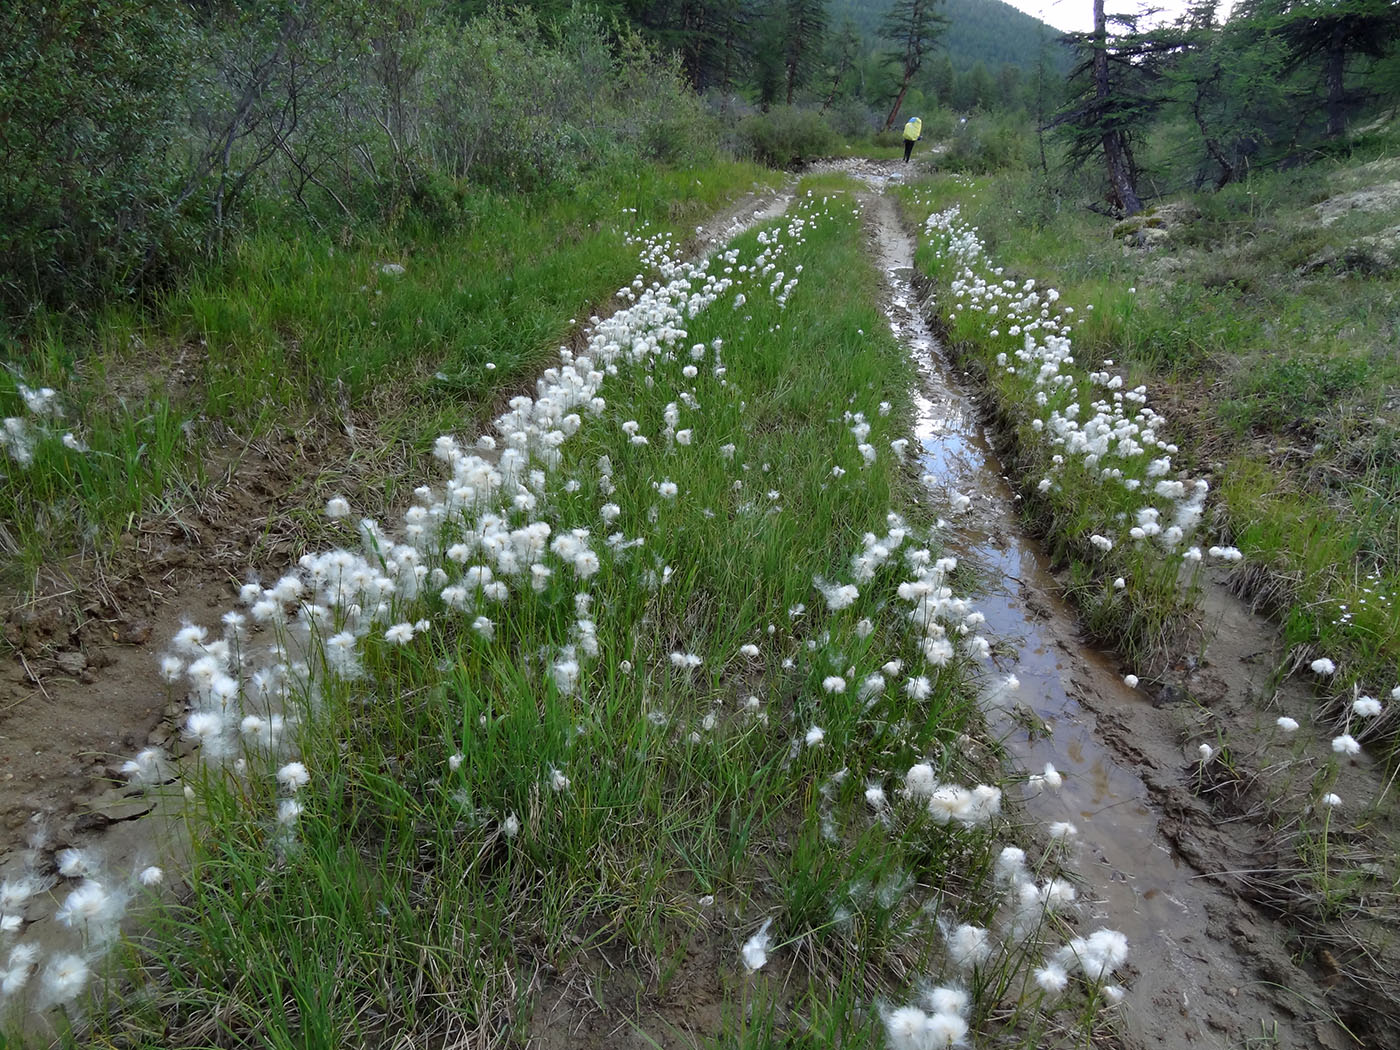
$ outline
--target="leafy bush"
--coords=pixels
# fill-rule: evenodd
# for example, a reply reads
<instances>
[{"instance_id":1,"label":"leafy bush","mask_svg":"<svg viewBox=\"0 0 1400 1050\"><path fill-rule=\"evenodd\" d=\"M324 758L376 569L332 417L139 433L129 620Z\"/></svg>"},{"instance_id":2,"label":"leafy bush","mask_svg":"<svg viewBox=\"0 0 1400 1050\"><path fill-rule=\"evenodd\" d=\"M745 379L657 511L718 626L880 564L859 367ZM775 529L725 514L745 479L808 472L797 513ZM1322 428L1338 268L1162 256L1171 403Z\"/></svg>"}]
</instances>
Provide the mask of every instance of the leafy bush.
<instances>
[{"instance_id":1,"label":"leafy bush","mask_svg":"<svg viewBox=\"0 0 1400 1050\"><path fill-rule=\"evenodd\" d=\"M987 117L975 115L959 121L948 138L948 148L938 159L938 166L943 170L980 174L1011 169L1022 170L1028 168L1033 145L1028 130L1020 119L1012 117Z\"/></svg>"},{"instance_id":2,"label":"leafy bush","mask_svg":"<svg viewBox=\"0 0 1400 1050\"><path fill-rule=\"evenodd\" d=\"M0 196L0 310L7 316L25 315L40 305L62 306L116 289L132 288L187 242L181 204L188 178L177 158L191 27L182 6L168 0L114 0L99 7L80 0L59 0L48 5L16 4L0 26Z\"/></svg>"},{"instance_id":3,"label":"leafy bush","mask_svg":"<svg viewBox=\"0 0 1400 1050\"><path fill-rule=\"evenodd\" d=\"M837 135L825 118L817 111L785 106L773 108L767 112L751 114L740 121L736 130L737 139L736 152L772 167L786 168L833 151L838 143Z\"/></svg>"},{"instance_id":4,"label":"leafy bush","mask_svg":"<svg viewBox=\"0 0 1400 1050\"><path fill-rule=\"evenodd\" d=\"M826 117L834 132L838 135L848 139L868 139L879 125L882 115L873 108L858 99L850 98L838 102L827 111Z\"/></svg>"},{"instance_id":5,"label":"leafy bush","mask_svg":"<svg viewBox=\"0 0 1400 1050\"><path fill-rule=\"evenodd\" d=\"M400 219L417 207L432 221L450 222L462 209L452 179L507 192L572 192L597 173L634 169L647 160L690 165L712 158L719 144L716 123L686 84L678 60L662 57L637 36L579 8L547 24L529 9L495 9L464 24L439 7L404 1L321 0L315 4L260 0L232 5L191 5L175 0L116 0L100 5L58 0L50 5L18 5L0 26L0 296L0 318L19 322L37 309L82 310L110 296L130 296L145 282L226 244L256 222L284 225L293 210L312 226L347 228Z\"/></svg>"}]
</instances>

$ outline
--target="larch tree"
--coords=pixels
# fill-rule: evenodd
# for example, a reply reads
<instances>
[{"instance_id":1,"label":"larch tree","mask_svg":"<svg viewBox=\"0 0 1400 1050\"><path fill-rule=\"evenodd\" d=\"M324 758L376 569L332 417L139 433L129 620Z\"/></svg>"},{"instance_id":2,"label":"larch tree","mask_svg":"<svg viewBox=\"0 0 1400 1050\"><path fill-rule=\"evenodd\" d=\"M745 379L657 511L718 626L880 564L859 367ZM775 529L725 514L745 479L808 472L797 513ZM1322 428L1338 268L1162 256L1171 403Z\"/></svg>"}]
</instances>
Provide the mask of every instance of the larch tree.
<instances>
[{"instance_id":1,"label":"larch tree","mask_svg":"<svg viewBox=\"0 0 1400 1050\"><path fill-rule=\"evenodd\" d=\"M1067 126L1070 130L1069 161L1081 165L1097 154L1102 157L1107 178L1109 200L1114 210L1130 216L1144 208L1136 187L1138 173L1132 150L1133 137L1144 132L1161 100L1149 89L1157 74L1154 59L1179 47L1179 41L1170 33L1137 34L1136 16L1106 15L1104 0L1093 0L1094 31L1065 37L1078 49L1081 58L1069 76L1079 91L1066 109L1053 119L1049 126ZM1125 27L1125 33L1110 36L1108 29L1109 18Z\"/></svg>"},{"instance_id":2,"label":"larch tree","mask_svg":"<svg viewBox=\"0 0 1400 1050\"><path fill-rule=\"evenodd\" d=\"M899 85L889 114L884 124L885 131L894 126L911 82L920 70L927 55L932 51L948 24L948 20L936 10L942 0L896 0L881 26L881 34L895 45L887 55L887 62L895 67Z\"/></svg>"},{"instance_id":3,"label":"larch tree","mask_svg":"<svg viewBox=\"0 0 1400 1050\"><path fill-rule=\"evenodd\" d=\"M861 36L853 23L848 18L839 32L830 37L826 48L825 63L825 77L828 88L820 111L825 112L833 105L848 76L856 69L856 62L861 50Z\"/></svg>"},{"instance_id":4,"label":"larch tree","mask_svg":"<svg viewBox=\"0 0 1400 1050\"><path fill-rule=\"evenodd\" d=\"M1347 113L1354 100L1346 88L1346 71L1350 60L1356 56L1383 57L1400 37L1400 5L1391 0L1300 0L1283 4L1279 14L1278 29L1290 52L1290 65L1297 67L1321 58L1326 92L1326 132L1329 138L1338 136L1345 132Z\"/></svg>"},{"instance_id":5,"label":"larch tree","mask_svg":"<svg viewBox=\"0 0 1400 1050\"><path fill-rule=\"evenodd\" d=\"M813 68L819 59L825 39L827 27L825 0L785 0L784 64L787 105L793 104L796 90L807 81Z\"/></svg>"}]
</instances>

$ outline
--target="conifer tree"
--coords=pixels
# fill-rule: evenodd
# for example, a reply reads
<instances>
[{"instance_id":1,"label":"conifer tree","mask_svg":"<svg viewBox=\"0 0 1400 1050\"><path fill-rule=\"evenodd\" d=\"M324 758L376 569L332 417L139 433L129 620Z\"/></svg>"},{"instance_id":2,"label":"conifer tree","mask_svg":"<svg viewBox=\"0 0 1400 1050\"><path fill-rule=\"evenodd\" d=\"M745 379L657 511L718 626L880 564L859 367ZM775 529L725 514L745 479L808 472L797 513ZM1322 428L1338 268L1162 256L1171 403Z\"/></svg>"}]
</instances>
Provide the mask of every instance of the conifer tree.
<instances>
[{"instance_id":1,"label":"conifer tree","mask_svg":"<svg viewBox=\"0 0 1400 1050\"><path fill-rule=\"evenodd\" d=\"M1349 60L1359 55L1380 59L1400 37L1400 5L1391 0L1295 0L1283 4L1278 19L1278 30L1290 50L1290 65L1296 67L1321 58L1326 92L1326 132L1329 137L1339 136L1345 131L1347 112L1356 101L1346 88L1346 73Z\"/></svg>"},{"instance_id":2,"label":"conifer tree","mask_svg":"<svg viewBox=\"0 0 1400 1050\"><path fill-rule=\"evenodd\" d=\"M1095 154L1101 154L1105 166L1111 206L1124 215L1134 215L1144 207L1136 188L1138 172L1132 149L1133 139L1144 131L1160 100L1147 89L1155 70L1146 58L1178 46L1174 40L1157 36L1137 36L1135 16L1114 15L1112 19L1126 28L1123 34L1109 35L1104 0L1093 0L1094 30L1088 34L1073 34L1067 38L1080 52L1080 61L1071 73L1071 82L1080 88L1070 107L1051 122L1051 126L1064 125L1071 129L1069 157L1072 164L1082 164Z\"/></svg>"},{"instance_id":3,"label":"conifer tree","mask_svg":"<svg viewBox=\"0 0 1400 1050\"><path fill-rule=\"evenodd\" d=\"M824 0L785 0L784 62L787 105L792 105L797 88L805 84L821 53L827 26Z\"/></svg>"},{"instance_id":4,"label":"conifer tree","mask_svg":"<svg viewBox=\"0 0 1400 1050\"><path fill-rule=\"evenodd\" d=\"M947 19L936 11L942 0L896 0L881 27L882 35L894 44L885 61L895 67L900 82L892 107L883 127L888 130L895 124L903 101L912 80L922 67L925 58L933 49L947 26Z\"/></svg>"},{"instance_id":5,"label":"conifer tree","mask_svg":"<svg viewBox=\"0 0 1400 1050\"><path fill-rule=\"evenodd\" d=\"M824 112L831 107L842 87L843 83L855 68L861 47L861 38L853 23L848 19L843 25L840 32L830 38L826 52L826 66L825 73L828 85L828 90L820 110Z\"/></svg>"}]
</instances>

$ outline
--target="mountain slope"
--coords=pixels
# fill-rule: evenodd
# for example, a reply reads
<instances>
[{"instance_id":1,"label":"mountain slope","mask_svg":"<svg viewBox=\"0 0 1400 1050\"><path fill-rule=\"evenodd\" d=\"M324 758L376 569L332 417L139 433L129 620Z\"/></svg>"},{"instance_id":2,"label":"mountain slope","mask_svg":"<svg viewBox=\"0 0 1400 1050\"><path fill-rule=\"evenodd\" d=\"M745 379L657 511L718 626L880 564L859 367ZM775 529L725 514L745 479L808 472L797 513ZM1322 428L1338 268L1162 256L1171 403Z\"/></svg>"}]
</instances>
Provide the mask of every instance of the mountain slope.
<instances>
[{"instance_id":1,"label":"mountain slope","mask_svg":"<svg viewBox=\"0 0 1400 1050\"><path fill-rule=\"evenodd\" d=\"M951 23L941 42L956 70L965 71L980 61L992 71L1006 63L1028 69L1034 67L1043 47L1059 56L1062 49L1055 43L1060 31L999 0L945 0L940 9ZM830 0L828 7L829 24L837 29L849 18L867 40L873 43L877 40L881 23L894 0Z\"/></svg>"}]
</instances>

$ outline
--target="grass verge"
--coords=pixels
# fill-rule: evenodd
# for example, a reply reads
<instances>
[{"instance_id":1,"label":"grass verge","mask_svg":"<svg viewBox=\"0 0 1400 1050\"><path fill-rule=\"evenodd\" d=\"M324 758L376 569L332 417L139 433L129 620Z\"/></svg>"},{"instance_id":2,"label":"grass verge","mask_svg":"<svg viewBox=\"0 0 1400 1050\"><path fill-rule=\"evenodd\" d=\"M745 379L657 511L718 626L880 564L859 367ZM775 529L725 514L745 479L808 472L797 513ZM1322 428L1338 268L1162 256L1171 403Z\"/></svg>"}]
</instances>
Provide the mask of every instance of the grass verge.
<instances>
[{"instance_id":1,"label":"grass verge","mask_svg":"<svg viewBox=\"0 0 1400 1050\"><path fill-rule=\"evenodd\" d=\"M728 164L684 173L653 168L624 183L597 183L568 198L510 198L484 191L462 197L446 233L409 222L347 241L329 234L287 238L273 229L239 244L227 258L143 312L117 308L85 323L56 318L13 340L0 376L0 410L9 436L0 451L0 581L16 591L65 553L106 559L137 518L213 481L239 449L256 440L302 440L306 429L348 433L356 458L380 458L374 481L394 481L387 463L424 450L439 433L467 418L484 424L498 401L532 380L578 317L631 277L636 253L628 238L643 231L669 231L684 241L694 224L756 184L773 185L778 176L750 165ZM404 496L388 490L385 506ZM376 433L356 441L365 425Z\"/></svg>"}]
</instances>

